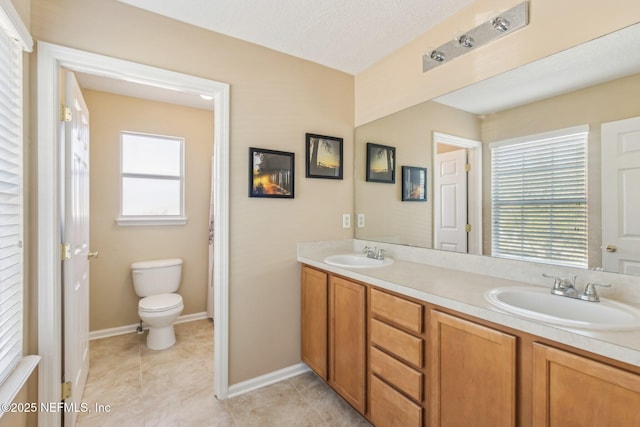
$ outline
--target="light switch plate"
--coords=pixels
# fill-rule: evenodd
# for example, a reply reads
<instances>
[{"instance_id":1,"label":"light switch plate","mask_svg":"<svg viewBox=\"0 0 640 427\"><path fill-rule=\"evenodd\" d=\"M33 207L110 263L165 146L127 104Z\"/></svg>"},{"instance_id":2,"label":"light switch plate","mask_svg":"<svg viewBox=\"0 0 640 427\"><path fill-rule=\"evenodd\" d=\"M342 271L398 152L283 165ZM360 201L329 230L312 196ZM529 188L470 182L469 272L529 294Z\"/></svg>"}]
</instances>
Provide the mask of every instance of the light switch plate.
<instances>
[{"instance_id":1,"label":"light switch plate","mask_svg":"<svg viewBox=\"0 0 640 427\"><path fill-rule=\"evenodd\" d=\"M343 214L342 219L342 224L344 229L347 229L351 227L351 221L350 214Z\"/></svg>"}]
</instances>

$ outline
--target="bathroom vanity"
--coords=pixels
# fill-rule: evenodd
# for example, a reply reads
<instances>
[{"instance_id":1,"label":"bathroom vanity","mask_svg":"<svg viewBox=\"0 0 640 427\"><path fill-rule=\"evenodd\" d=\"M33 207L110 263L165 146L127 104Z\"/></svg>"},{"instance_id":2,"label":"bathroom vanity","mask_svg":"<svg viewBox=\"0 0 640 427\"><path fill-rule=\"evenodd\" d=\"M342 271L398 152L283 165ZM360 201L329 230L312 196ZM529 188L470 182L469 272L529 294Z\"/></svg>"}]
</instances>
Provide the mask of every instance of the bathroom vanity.
<instances>
[{"instance_id":1,"label":"bathroom vanity","mask_svg":"<svg viewBox=\"0 0 640 427\"><path fill-rule=\"evenodd\" d=\"M598 331L574 330L531 321L495 309L486 302L484 295L490 289L501 286L531 286L502 278L396 259L392 265L380 268L340 268L322 262L327 256L346 249L321 246L299 250L298 259L301 263L302 327L302 360L375 426L452 426L457 425L490 426L602 426L609 425L640 426L640 330Z\"/></svg>"}]
</instances>

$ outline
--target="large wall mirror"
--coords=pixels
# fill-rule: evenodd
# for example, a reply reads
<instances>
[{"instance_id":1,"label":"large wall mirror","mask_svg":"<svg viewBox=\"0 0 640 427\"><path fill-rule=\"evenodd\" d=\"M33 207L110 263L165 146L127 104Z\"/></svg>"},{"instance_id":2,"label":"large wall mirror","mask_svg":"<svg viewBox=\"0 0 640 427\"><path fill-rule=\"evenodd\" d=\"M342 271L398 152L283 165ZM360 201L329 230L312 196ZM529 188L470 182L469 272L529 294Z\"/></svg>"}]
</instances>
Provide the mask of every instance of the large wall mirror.
<instances>
[{"instance_id":1,"label":"large wall mirror","mask_svg":"<svg viewBox=\"0 0 640 427\"><path fill-rule=\"evenodd\" d=\"M629 120L640 116L640 23L600 38L432 100L358 127L355 132L355 214L364 216L364 226L358 224L355 235L361 239L487 255L496 255L491 233L501 224L492 210L492 150L504 142L566 129L587 129L585 163L586 205L585 224L585 262L583 267L627 274L640 274L640 226L634 223L640 214L640 120ZM367 142L396 147L396 184L365 181L366 147ZM427 201L414 202L402 201L401 166L427 167ZM444 237L449 228L465 228L464 241L457 243ZM464 179L451 188L445 171L463 171ZM620 153L628 153L625 163L616 162ZM541 262L556 263L549 259L536 259ZM471 164L471 171L465 169L465 163Z\"/></svg>"}]
</instances>

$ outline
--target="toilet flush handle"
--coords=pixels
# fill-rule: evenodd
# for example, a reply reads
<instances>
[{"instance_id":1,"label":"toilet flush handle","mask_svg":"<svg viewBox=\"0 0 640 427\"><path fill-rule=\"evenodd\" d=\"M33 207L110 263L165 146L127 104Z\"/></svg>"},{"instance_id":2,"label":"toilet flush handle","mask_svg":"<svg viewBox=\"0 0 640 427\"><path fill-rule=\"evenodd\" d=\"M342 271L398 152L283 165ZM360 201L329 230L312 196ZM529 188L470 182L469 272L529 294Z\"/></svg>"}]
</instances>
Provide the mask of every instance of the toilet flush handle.
<instances>
[{"instance_id":1,"label":"toilet flush handle","mask_svg":"<svg viewBox=\"0 0 640 427\"><path fill-rule=\"evenodd\" d=\"M97 251L95 252L89 252L87 256L88 259L97 258L98 258L99 254L99 252Z\"/></svg>"}]
</instances>

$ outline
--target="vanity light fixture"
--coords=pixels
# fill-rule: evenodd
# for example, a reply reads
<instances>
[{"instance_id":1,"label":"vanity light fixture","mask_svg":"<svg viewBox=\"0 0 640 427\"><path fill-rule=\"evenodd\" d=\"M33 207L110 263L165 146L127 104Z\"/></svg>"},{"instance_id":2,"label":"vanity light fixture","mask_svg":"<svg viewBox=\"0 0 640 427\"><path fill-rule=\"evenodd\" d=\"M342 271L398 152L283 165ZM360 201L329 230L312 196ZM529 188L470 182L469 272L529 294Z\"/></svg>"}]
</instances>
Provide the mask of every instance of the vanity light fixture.
<instances>
[{"instance_id":1,"label":"vanity light fixture","mask_svg":"<svg viewBox=\"0 0 640 427\"><path fill-rule=\"evenodd\" d=\"M430 58L438 62L443 62L445 59L445 54L442 52L435 50L433 50L430 54Z\"/></svg>"},{"instance_id":2,"label":"vanity light fixture","mask_svg":"<svg viewBox=\"0 0 640 427\"><path fill-rule=\"evenodd\" d=\"M475 40L471 37L465 34L458 38L459 45L467 48L471 48L475 46Z\"/></svg>"},{"instance_id":3,"label":"vanity light fixture","mask_svg":"<svg viewBox=\"0 0 640 427\"><path fill-rule=\"evenodd\" d=\"M527 1L524 1L494 18L468 31L462 35L434 49L430 50L423 55L423 72L430 70L463 54L472 50L477 47L484 45L506 34L511 33L527 25L528 23L528 12Z\"/></svg>"}]
</instances>

